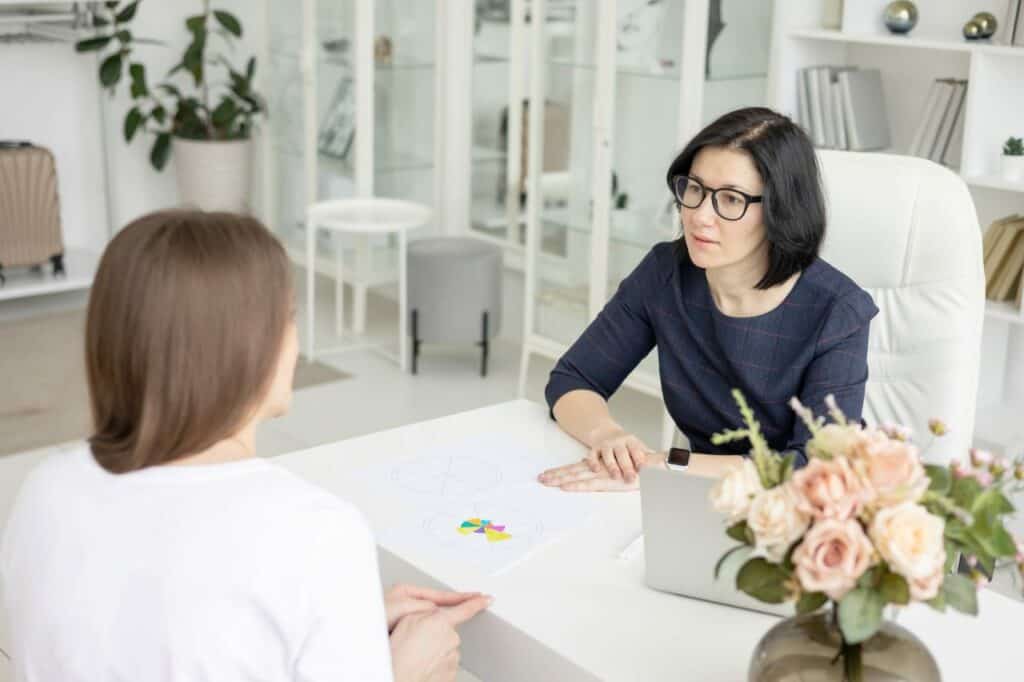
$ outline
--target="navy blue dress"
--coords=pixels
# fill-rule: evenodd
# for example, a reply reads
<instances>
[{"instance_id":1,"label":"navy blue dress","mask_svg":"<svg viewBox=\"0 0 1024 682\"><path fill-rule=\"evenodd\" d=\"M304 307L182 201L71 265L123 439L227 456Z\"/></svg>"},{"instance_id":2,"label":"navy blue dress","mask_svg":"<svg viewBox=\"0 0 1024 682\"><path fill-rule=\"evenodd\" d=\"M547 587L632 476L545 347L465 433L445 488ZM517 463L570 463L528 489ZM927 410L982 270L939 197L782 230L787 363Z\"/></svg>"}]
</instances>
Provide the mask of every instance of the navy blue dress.
<instances>
[{"instance_id":1,"label":"navy blue dress","mask_svg":"<svg viewBox=\"0 0 1024 682\"><path fill-rule=\"evenodd\" d=\"M810 433L787 404L794 395L817 414L825 415L824 398L831 393L849 418L860 419L868 375L867 358L869 322L879 312L869 295L845 275L819 258L805 269L784 301L772 311L755 317L736 318L722 314L714 304L704 271L680 255L674 241L656 245L619 287L615 295L552 370L544 395L550 408L568 391L587 388L607 399L656 345L658 354L661 384L666 407L680 430L689 438L693 452L713 454L748 454L749 443L741 441L714 447L709 440L713 433L742 426L739 412L730 391L739 387L752 408L772 449L797 452L796 466L806 464L804 449Z\"/></svg>"}]
</instances>

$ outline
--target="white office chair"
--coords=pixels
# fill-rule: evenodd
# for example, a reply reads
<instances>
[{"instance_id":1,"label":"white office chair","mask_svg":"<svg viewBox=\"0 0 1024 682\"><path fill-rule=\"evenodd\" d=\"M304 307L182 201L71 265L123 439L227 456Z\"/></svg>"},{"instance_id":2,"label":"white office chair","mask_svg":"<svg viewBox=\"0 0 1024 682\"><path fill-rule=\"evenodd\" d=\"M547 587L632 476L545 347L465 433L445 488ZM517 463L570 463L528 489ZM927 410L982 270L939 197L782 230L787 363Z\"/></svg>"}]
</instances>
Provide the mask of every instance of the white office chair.
<instances>
[{"instance_id":1,"label":"white office chair","mask_svg":"<svg viewBox=\"0 0 1024 682\"><path fill-rule=\"evenodd\" d=\"M914 428L917 443L926 445L928 418L942 418L952 430L924 455L930 461L945 462L952 458L964 459L971 442L975 414L984 305L984 278L980 231L975 208L965 183L954 172L927 160L905 156L822 150L819 155L828 208L828 227L822 257L869 291L881 313L871 322L868 357L870 369L863 417L871 424L894 422Z\"/></svg>"}]
</instances>

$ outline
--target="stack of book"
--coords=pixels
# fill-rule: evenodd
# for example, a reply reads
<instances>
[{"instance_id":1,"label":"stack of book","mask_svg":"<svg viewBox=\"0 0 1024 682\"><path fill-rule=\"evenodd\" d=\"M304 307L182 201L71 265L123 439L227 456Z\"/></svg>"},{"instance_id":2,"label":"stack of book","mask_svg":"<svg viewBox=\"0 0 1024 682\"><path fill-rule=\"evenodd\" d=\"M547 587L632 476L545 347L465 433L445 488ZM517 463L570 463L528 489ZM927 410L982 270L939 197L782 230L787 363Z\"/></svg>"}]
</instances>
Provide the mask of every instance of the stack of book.
<instances>
[{"instance_id":1,"label":"stack of book","mask_svg":"<svg viewBox=\"0 0 1024 682\"><path fill-rule=\"evenodd\" d=\"M1024 272L1024 216L1015 214L994 222L985 233L983 241L984 266L986 282L986 298L995 301L1006 301L1015 300L1017 305L1021 307L1023 288L1022 283L1022 272Z\"/></svg>"},{"instance_id":2,"label":"stack of book","mask_svg":"<svg viewBox=\"0 0 1024 682\"><path fill-rule=\"evenodd\" d=\"M964 105L968 81L954 78L941 78L933 81L927 96L917 129L908 151L909 155L922 157L947 165L953 165L958 145L953 142L962 132L962 122L964 115Z\"/></svg>"},{"instance_id":3,"label":"stack of book","mask_svg":"<svg viewBox=\"0 0 1024 682\"><path fill-rule=\"evenodd\" d=\"M812 139L816 147L861 151L885 149L890 145L889 126L879 69L860 69L848 66L815 66L799 70L797 86L798 122Z\"/></svg>"}]
</instances>

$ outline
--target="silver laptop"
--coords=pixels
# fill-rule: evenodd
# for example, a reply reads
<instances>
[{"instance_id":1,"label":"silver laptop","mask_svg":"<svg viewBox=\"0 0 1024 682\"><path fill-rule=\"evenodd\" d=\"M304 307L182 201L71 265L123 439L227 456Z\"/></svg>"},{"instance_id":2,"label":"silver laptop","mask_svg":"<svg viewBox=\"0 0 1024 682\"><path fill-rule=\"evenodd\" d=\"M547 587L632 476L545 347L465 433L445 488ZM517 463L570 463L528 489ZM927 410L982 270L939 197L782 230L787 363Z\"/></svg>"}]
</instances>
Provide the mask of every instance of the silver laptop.
<instances>
[{"instance_id":1,"label":"silver laptop","mask_svg":"<svg viewBox=\"0 0 1024 682\"><path fill-rule=\"evenodd\" d=\"M739 591L735 585L736 574L746 558L744 552L736 552L724 563L717 581L714 577L714 568L720 557L737 544L725 534L725 519L710 505L709 492L716 479L692 475L683 471L646 468L641 471L640 482L644 539L645 583L654 589L741 608L785 616L794 615L795 611L792 601L776 605L761 602Z\"/></svg>"}]
</instances>

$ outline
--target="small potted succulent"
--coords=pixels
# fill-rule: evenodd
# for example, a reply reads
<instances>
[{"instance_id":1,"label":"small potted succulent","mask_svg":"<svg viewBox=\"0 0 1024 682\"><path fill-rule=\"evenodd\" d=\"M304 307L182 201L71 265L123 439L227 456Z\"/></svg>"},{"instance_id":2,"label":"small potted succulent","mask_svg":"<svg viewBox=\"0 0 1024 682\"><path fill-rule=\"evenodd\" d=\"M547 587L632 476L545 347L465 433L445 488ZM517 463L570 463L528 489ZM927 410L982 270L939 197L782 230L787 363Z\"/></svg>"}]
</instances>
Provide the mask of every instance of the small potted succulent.
<instances>
[{"instance_id":1,"label":"small potted succulent","mask_svg":"<svg viewBox=\"0 0 1024 682\"><path fill-rule=\"evenodd\" d=\"M1019 137L1009 137L1003 146L1002 165L1002 175L1007 180L1017 182L1024 180L1024 141Z\"/></svg>"}]
</instances>

